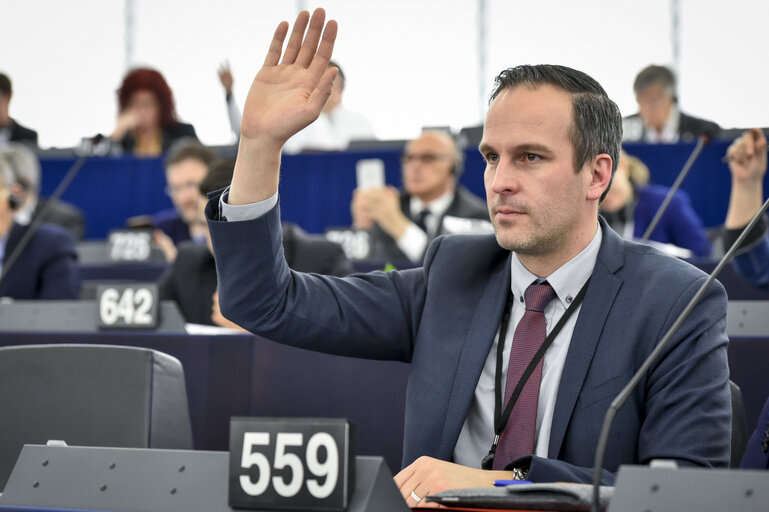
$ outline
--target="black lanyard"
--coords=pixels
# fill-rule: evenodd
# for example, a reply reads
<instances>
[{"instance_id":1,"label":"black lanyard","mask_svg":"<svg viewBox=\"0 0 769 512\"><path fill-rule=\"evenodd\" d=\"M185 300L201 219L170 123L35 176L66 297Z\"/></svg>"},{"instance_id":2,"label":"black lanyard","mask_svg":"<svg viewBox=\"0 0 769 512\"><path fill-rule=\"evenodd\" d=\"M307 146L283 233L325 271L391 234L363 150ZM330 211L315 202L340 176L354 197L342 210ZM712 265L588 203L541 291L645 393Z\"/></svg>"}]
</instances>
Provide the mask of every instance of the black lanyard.
<instances>
[{"instance_id":1,"label":"black lanyard","mask_svg":"<svg viewBox=\"0 0 769 512\"><path fill-rule=\"evenodd\" d=\"M589 277L570 305L563 314L532 359L519 380L504 410L500 413L502 406L502 369L504 362L504 347L506 334L508 329L513 300L512 288L509 290L499 330L495 379L495 404L494 415L495 435L493 443L487 456L483 459L481 464L483 469L492 469L494 457L501 433L503 432L513 408L524 386L549 347L563 327L582 301L586 293L590 279Z\"/></svg>"}]
</instances>

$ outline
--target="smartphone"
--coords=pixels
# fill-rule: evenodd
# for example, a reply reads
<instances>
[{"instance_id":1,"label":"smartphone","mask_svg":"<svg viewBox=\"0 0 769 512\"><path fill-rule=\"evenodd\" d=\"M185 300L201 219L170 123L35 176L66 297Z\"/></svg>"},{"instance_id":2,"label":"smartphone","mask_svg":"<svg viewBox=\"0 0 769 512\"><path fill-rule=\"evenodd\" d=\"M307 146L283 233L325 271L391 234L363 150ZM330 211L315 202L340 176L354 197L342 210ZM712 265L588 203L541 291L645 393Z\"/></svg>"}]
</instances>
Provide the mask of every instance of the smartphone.
<instances>
[{"instance_id":1,"label":"smartphone","mask_svg":"<svg viewBox=\"0 0 769 512\"><path fill-rule=\"evenodd\" d=\"M361 159L356 164L357 189L365 189L385 187L385 168L383 160L379 159Z\"/></svg>"}]
</instances>

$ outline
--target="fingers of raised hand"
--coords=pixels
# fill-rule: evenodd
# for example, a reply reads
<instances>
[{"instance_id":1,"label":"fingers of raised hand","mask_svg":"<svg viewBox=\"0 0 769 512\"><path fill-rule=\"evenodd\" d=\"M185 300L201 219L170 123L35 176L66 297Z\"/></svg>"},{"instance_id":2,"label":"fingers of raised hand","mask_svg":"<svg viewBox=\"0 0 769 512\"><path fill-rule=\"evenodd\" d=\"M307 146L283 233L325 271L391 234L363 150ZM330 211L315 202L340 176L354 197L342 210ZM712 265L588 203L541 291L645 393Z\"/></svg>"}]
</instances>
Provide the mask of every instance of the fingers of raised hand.
<instances>
[{"instance_id":1,"label":"fingers of raised hand","mask_svg":"<svg viewBox=\"0 0 769 512\"><path fill-rule=\"evenodd\" d=\"M318 8L313 13L310 22L300 49L295 60L296 64L306 68L311 64L318 48L318 44L320 40L325 20L325 12L322 8Z\"/></svg>"},{"instance_id":2,"label":"fingers of raised hand","mask_svg":"<svg viewBox=\"0 0 769 512\"><path fill-rule=\"evenodd\" d=\"M285 50L281 64L293 64L302 46L302 40L304 36L304 33L310 18L309 12L305 11L301 11L298 15Z\"/></svg>"},{"instance_id":3,"label":"fingers of raised hand","mask_svg":"<svg viewBox=\"0 0 769 512\"><path fill-rule=\"evenodd\" d=\"M275 66L279 64L283 42L287 34L289 24L284 21L279 24L275 32L264 62L264 66ZM297 24L299 21L299 16L297 19Z\"/></svg>"}]
</instances>

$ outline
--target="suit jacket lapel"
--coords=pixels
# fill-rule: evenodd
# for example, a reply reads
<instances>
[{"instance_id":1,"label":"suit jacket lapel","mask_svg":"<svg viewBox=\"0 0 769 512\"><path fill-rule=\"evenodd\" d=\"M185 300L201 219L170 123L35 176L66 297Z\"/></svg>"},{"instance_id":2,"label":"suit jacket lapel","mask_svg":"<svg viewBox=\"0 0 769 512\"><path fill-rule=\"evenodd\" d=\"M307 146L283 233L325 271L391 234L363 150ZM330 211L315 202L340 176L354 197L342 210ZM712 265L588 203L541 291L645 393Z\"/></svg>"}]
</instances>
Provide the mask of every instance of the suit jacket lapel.
<instances>
[{"instance_id":1,"label":"suit jacket lapel","mask_svg":"<svg viewBox=\"0 0 769 512\"><path fill-rule=\"evenodd\" d=\"M607 317L623 281L613 274L621 267L624 260L624 246L620 236L610 229L602 217L600 221L603 232L603 239L591 280L575 326L561 378L552 421L548 452L548 458L557 458L572 414L583 385Z\"/></svg>"},{"instance_id":2,"label":"suit jacket lapel","mask_svg":"<svg viewBox=\"0 0 769 512\"><path fill-rule=\"evenodd\" d=\"M500 249L499 256L490 266L489 279L480 300L475 304L467 304L467 308L475 308L459 359L460 359L449 399L447 414L440 445L440 453L450 458L474 395L477 383L485 363L500 321L510 283L510 252Z\"/></svg>"}]
</instances>

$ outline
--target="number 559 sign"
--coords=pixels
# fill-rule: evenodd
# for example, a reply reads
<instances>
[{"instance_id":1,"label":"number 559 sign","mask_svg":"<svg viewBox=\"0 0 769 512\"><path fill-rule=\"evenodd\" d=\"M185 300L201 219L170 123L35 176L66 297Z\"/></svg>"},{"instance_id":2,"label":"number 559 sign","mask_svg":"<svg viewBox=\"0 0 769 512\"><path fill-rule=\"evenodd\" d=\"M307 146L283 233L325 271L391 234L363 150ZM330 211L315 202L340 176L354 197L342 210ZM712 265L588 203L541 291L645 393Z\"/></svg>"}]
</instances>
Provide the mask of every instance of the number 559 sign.
<instances>
[{"instance_id":1,"label":"number 559 sign","mask_svg":"<svg viewBox=\"0 0 769 512\"><path fill-rule=\"evenodd\" d=\"M229 506L239 508L343 511L347 508L354 484L354 426L344 419L289 418L232 418L230 432Z\"/></svg>"}]
</instances>

